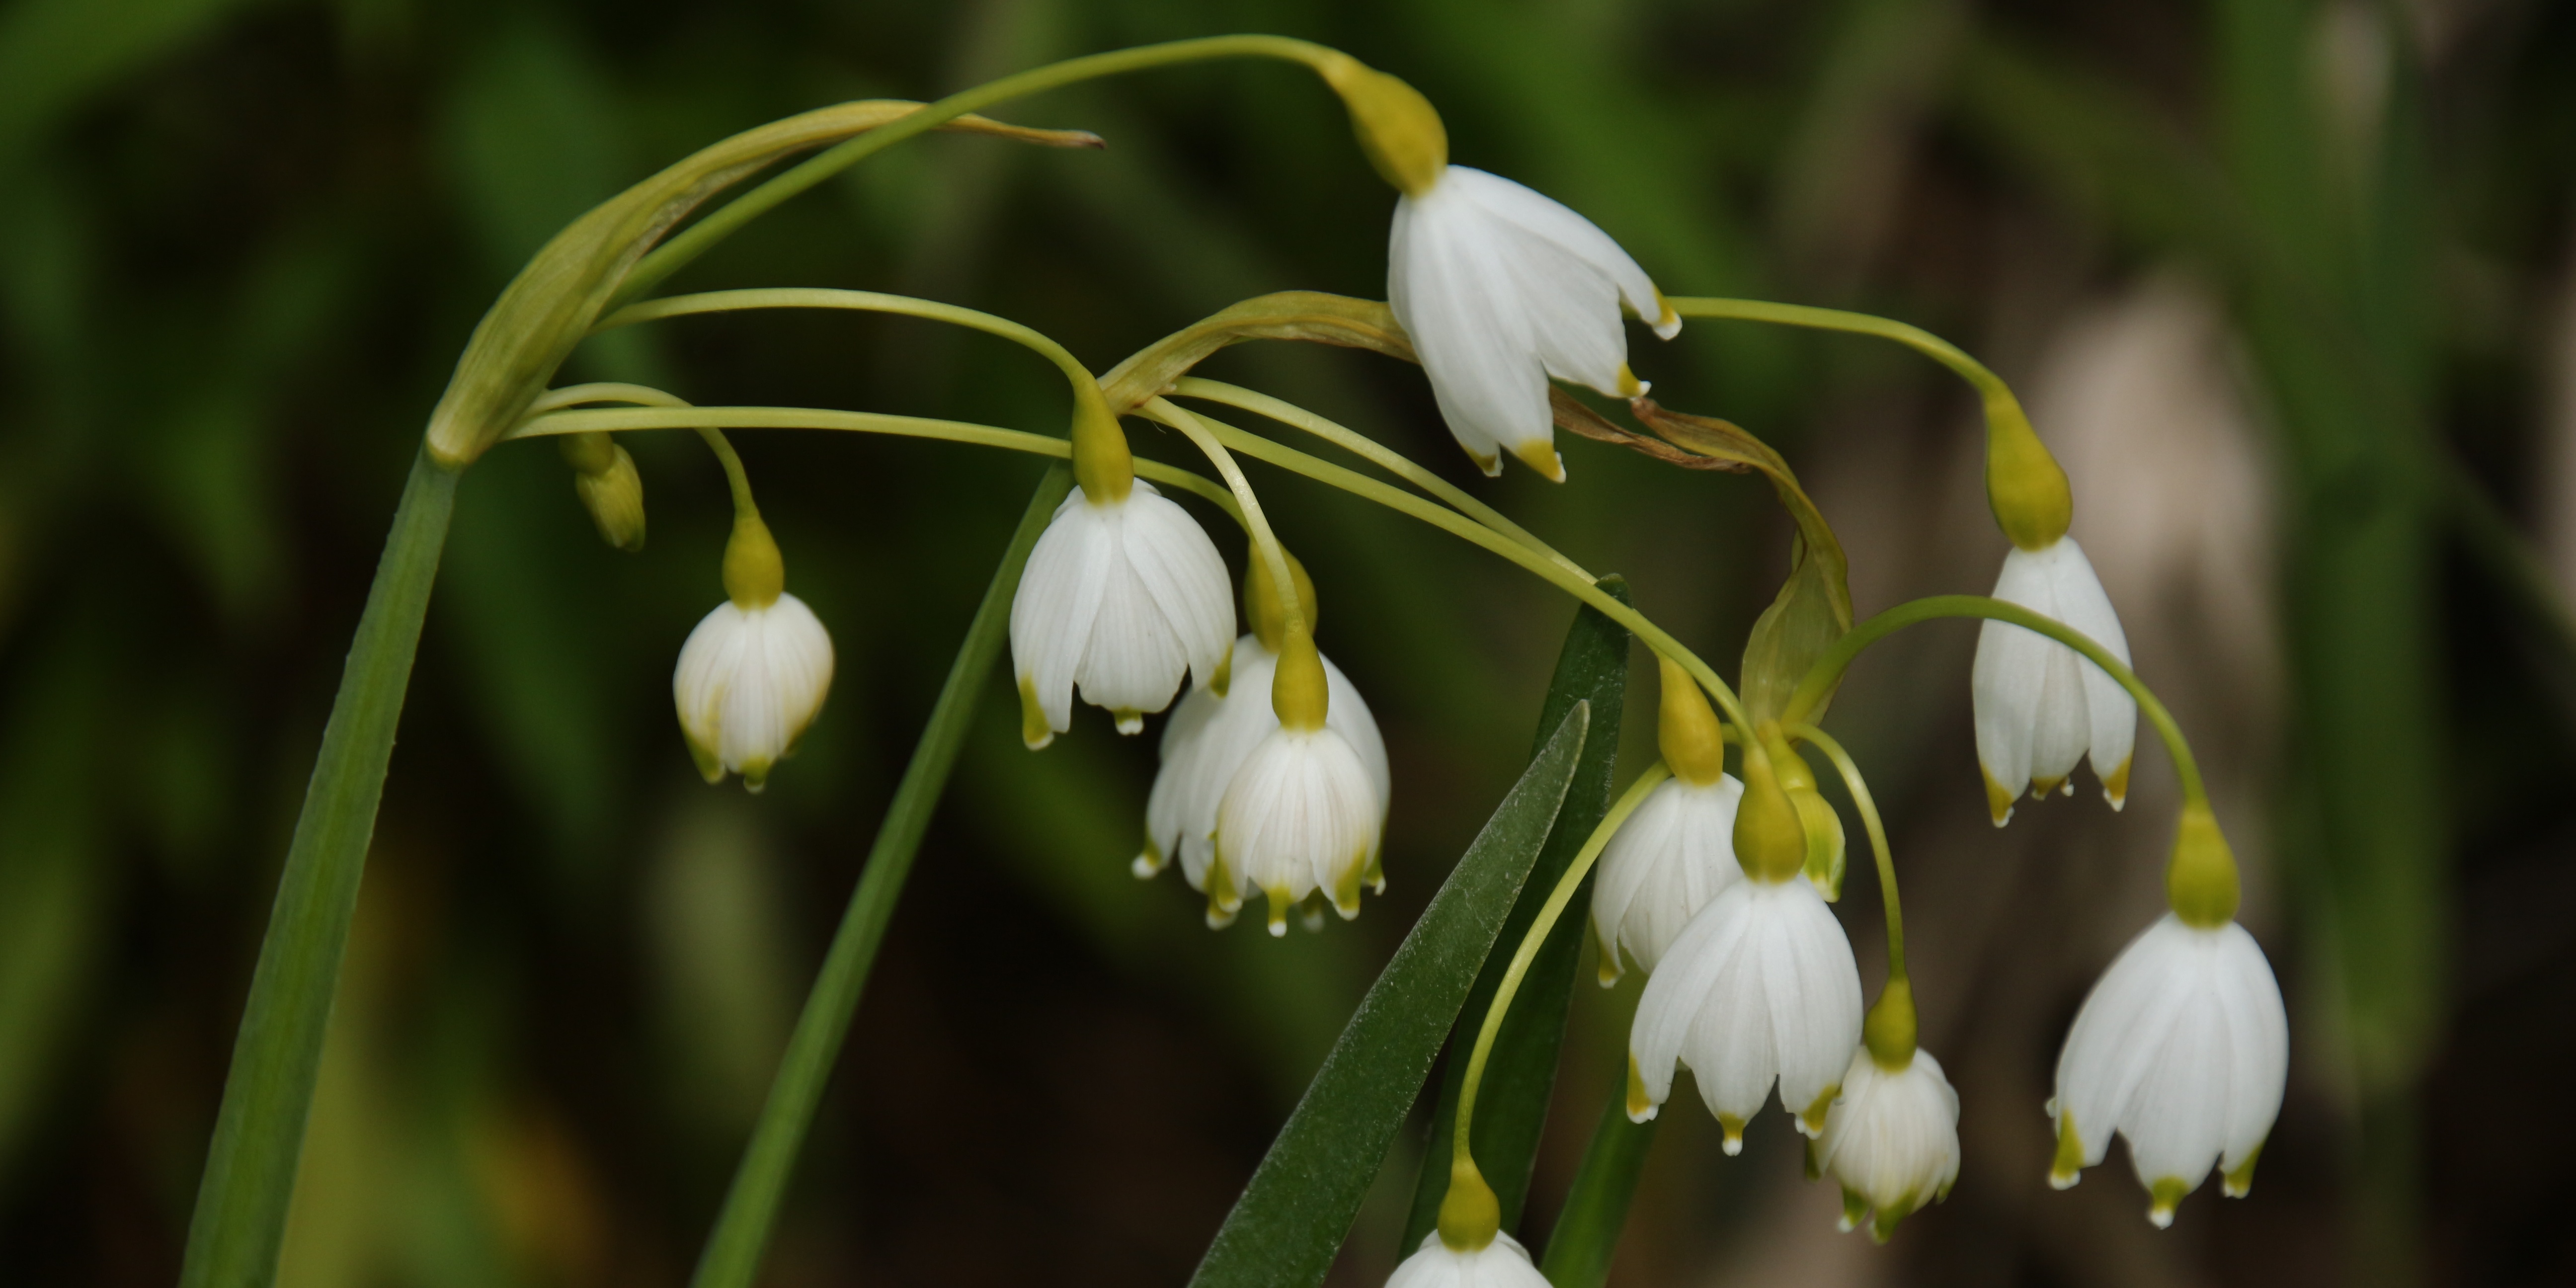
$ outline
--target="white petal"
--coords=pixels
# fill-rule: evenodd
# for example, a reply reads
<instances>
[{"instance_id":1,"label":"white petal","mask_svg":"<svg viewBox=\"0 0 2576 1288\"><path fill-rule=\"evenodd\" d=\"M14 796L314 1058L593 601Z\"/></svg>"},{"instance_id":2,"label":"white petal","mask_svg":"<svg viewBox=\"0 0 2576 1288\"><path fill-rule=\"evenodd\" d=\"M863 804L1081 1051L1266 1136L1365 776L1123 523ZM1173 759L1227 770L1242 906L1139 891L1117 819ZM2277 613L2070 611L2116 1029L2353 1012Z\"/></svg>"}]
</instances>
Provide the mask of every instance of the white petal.
<instances>
[{"instance_id":1,"label":"white petal","mask_svg":"<svg viewBox=\"0 0 2576 1288\"><path fill-rule=\"evenodd\" d=\"M1234 598L1226 564L1206 532L1188 512L1139 479L1128 501L1126 554L1170 630L1175 633L1199 685L1207 684L1235 638Z\"/></svg>"},{"instance_id":2,"label":"white petal","mask_svg":"<svg viewBox=\"0 0 2576 1288\"><path fill-rule=\"evenodd\" d=\"M1553 436L1544 374L1527 310L1480 213L1458 187L1444 182L1420 199L1402 198L1390 243L1390 307L1412 338L1446 422L1463 447L1491 473L1499 471L1498 451Z\"/></svg>"},{"instance_id":3,"label":"white petal","mask_svg":"<svg viewBox=\"0 0 2576 1288\"><path fill-rule=\"evenodd\" d=\"M1016 679L1031 687L1051 729L1059 733L1069 730L1073 687L1104 595L1115 554L1112 507L1092 505L1079 489L1067 496L1033 548L1013 601L1011 636Z\"/></svg>"},{"instance_id":4,"label":"white petal","mask_svg":"<svg viewBox=\"0 0 2576 1288\"><path fill-rule=\"evenodd\" d=\"M1882 1070L1864 1048L1855 1053L1843 1077L1843 1097L1833 1106L1816 1148L1818 1166L1881 1213L1909 1211L1935 1199L1956 1179L1961 1154L1956 1130L1960 1102L1935 1059L1918 1049L1906 1070Z\"/></svg>"},{"instance_id":5,"label":"white petal","mask_svg":"<svg viewBox=\"0 0 2576 1288\"><path fill-rule=\"evenodd\" d=\"M767 606L745 610L729 602L708 613L685 642L674 675L674 700L684 731L701 757L712 757L723 770L743 773L755 790L773 764L788 753L821 708L832 678L834 659L828 632L802 600L784 594Z\"/></svg>"},{"instance_id":6,"label":"white petal","mask_svg":"<svg viewBox=\"0 0 2576 1288\"><path fill-rule=\"evenodd\" d=\"M1375 847L1381 810L1365 766L1346 740L1328 727L1316 730L1275 730L1256 747L1228 785L1218 811L1215 851L1248 889L1258 889L1272 895L1274 934L1286 909L1320 887L1337 898L1354 894L1359 873Z\"/></svg>"},{"instance_id":7,"label":"white petal","mask_svg":"<svg viewBox=\"0 0 2576 1288\"><path fill-rule=\"evenodd\" d=\"M1673 778L1657 786L1610 840L1601 857L1593 905L1594 924L1605 950L1620 952L1639 969L1651 972L1691 918L1724 888L1743 877L1730 843L1742 785L1728 774L1704 788Z\"/></svg>"},{"instance_id":8,"label":"white petal","mask_svg":"<svg viewBox=\"0 0 2576 1288\"><path fill-rule=\"evenodd\" d=\"M2288 1019L2278 983L2258 944L2241 926L2232 923L2221 930L2214 979L2218 1000L2226 1018L2229 1049L2228 1098L2221 1167L2231 1172L2243 1165L2269 1136L2284 1097L2288 1057Z\"/></svg>"},{"instance_id":9,"label":"white petal","mask_svg":"<svg viewBox=\"0 0 2576 1288\"><path fill-rule=\"evenodd\" d=\"M2071 536L2056 542L2049 570L2060 620L2099 643L2124 663L2132 659L2119 618L2089 561ZM2088 720L2086 740L2095 774L2107 783L2115 781L2130 760L2134 746L2137 712L2135 700L2109 675L2088 662L2080 667Z\"/></svg>"},{"instance_id":10,"label":"white petal","mask_svg":"<svg viewBox=\"0 0 2576 1288\"><path fill-rule=\"evenodd\" d=\"M2112 963L2087 997L2070 1030L2058 1066L2054 1112L2061 1123L2071 1114L2083 1149L2084 1166L2097 1165L2105 1155L2112 1132L2126 1122L2138 1089L2153 1069L2157 1055L2191 998L2192 930L2168 913L2136 937Z\"/></svg>"},{"instance_id":11,"label":"white petal","mask_svg":"<svg viewBox=\"0 0 2576 1288\"><path fill-rule=\"evenodd\" d=\"M1468 185L1488 211L1552 242L1605 277L1634 312L1667 339L1678 332L1680 319L1664 320L1662 301L1647 272L1609 235L1575 211L1520 184L1469 167L1453 166L1443 180L1455 179Z\"/></svg>"},{"instance_id":12,"label":"white petal","mask_svg":"<svg viewBox=\"0 0 2576 1288\"><path fill-rule=\"evenodd\" d=\"M1656 971L1648 978L1633 1018L1630 1051L1649 1102L1660 1106L1669 1096L1675 1070L1705 1004L1743 943L1750 916L1747 883L1736 883L1721 891L1690 922L1667 949Z\"/></svg>"},{"instance_id":13,"label":"white petal","mask_svg":"<svg viewBox=\"0 0 2576 1288\"><path fill-rule=\"evenodd\" d=\"M1533 1264L1525 1248L1509 1235L1497 1232L1492 1243L1473 1252L1456 1252L1446 1247L1435 1230L1390 1276L1386 1288L1548 1288L1548 1281Z\"/></svg>"},{"instance_id":14,"label":"white petal","mask_svg":"<svg viewBox=\"0 0 2576 1288\"><path fill-rule=\"evenodd\" d=\"M1837 1082L1862 1034L1863 1005L1856 963L1847 937L1811 883L1794 880L1769 888L1775 949L1766 962L1776 974L1766 980L1778 1057L1782 1105L1793 1116L1805 1115ZM1802 1118L1801 1130L1813 1130Z\"/></svg>"}]
</instances>

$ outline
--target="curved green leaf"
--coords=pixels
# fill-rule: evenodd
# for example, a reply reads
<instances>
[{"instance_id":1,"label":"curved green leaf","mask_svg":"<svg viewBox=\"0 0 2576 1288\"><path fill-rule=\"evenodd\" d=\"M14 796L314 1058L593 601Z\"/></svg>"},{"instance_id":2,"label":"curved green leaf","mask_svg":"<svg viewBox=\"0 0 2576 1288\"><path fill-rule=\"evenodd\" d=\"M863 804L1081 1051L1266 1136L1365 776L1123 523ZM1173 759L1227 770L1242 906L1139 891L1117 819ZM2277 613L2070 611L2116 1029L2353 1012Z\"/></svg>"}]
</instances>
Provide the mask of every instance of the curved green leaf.
<instances>
[{"instance_id":1,"label":"curved green leaf","mask_svg":"<svg viewBox=\"0 0 2576 1288\"><path fill-rule=\"evenodd\" d=\"M1322 1281L1472 985L1528 877L1576 771L1590 716L1589 704L1577 702L1503 801L1370 989L1226 1220L1192 1279L1193 1288L1307 1288Z\"/></svg>"}]
</instances>

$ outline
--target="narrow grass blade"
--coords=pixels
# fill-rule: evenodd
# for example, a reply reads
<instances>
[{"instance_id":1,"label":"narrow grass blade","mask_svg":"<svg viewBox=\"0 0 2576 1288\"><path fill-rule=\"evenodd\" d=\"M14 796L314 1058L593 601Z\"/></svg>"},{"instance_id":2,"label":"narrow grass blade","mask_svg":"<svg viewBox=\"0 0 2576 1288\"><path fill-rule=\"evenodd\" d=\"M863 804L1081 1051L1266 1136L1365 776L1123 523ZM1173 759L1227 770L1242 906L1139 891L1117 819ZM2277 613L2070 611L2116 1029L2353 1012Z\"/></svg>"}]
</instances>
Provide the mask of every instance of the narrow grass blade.
<instances>
[{"instance_id":1,"label":"narrow grass blade","mask_svg":"<svg viewBox=\"0 0 2576 1288\"><path fill-rule=\"evenodd\" d=\"M1589 704L1577 701L1471 846L1364 998L1229 1216L1190 1282L1196 1288L1308 1288L1321 1282L1473 983L1529 875L1580 762L1590 716Z\"/></svg>"},{"instance_id":2,"label":"narrow grass blade","mask_svg":"<svg viewBox=\"0 0 2576 1288\"><path fill-rule=\"evenodd\" d=\"M809 997L692 1281L694 1288L744 1288L753 1283L788 1182L935 805L949 777L1007 634L1010 609L1028 555L1072 483L1070 465L1058 464L1046 472L997 568L890 804L856 888Z\"/></svg>"},{"instance_id":3,"label":"narrow grass blade","mask_svg":"<svg viewBox=\"0 0 2576 1288\"><path fill-rule=\"evenodd\" d=\"M1465 1049L1472 1043L1511 956L1563 872L1604 816L1610 803L1627 677L1630 633L1595 609L1580 608L1566 638L1541 716L1539 736L1543 739L1575 702L1588 702L1593 715L1579 764L1548 840L1459 1016L1401 1249L1411 1251L1433 1228L1448 1182L1457 1100L1465 1070ZM1518 1223L1553 1088L1570 993L1588 916L1591 881L1588 877L1531 964L1489 1055L1475 1118L1473 1157L1496 1194L1506 1230ZM1624 603L1630 599L1624 579L1612 576L1597 583Z\"/></svg>"},{"instance_id":4,"label":"narrow grass blade","mask_svg":"<svg viewBox=\"0 0 2576 1288\"><path fill-rule=\"evenodd\" d=\"M1546 1246L1540 1269L1555 1288L1599 1288L1605 1281L1655 1133L1656 1122L1634 1123L1627 1118L1625 1077L1612 1079L1612 1090Z\"/></svg>"},{"instance_id":5,"label":"narrow grass blade","mask_svg":"<svg viewBox=\"0 0 2576 1288\"><path fill-rule=\"evenodd\" d=\"M414 462L351 649L288 853L248 996L185 1251L181 1288L260 1288L274 1279L325 1033L396 730L454 500L457 475L423 454Z\"/></svg>"}]
</instances>

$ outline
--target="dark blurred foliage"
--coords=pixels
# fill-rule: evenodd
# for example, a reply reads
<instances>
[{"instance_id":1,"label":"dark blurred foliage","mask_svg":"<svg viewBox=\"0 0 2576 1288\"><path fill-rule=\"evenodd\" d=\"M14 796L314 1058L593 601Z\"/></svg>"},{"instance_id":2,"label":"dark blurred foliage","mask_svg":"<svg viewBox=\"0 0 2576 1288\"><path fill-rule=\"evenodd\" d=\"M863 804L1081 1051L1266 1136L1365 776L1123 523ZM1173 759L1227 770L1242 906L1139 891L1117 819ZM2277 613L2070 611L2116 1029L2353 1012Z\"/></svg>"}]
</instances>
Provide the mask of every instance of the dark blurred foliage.
<instances>
[{"instance_id":1,"label":"dark blurred foliage","mask_svg":"<svg viewBox=\"0 0 2576 1288\"><path fill-rule=\"evenodd\" d=\"M2571 655L2546 606L2455 534L2457 467L2535 532L2576 533L2576 274L2576 9L2534 1L2103 3L979 0L953 5L8 0L0 19L0 1278L15 1284L169 1282L278 861L408 453L474 318L555 227L671 158L758 122L847 97L926 97L1071 53L1236 29L1324 39L1416 82L1447 114L1456 159L1521 178L1595 217L1677 294L1747 294L1871 309L1949 334L2015 380L2078 480L2077 529L2125 610L2140 664L2201 742L2295 1019L2291 1097L2250 1201L2196 1197L2158 1234L2118 1156L2071 1194L2040 1185L2054 1044L2092 975L2153 911L2172 777L2148 750L2130 810L2052 801L1996 834L1983 822L1966 714L1967 629L1917 631L1856 671L1835 716L1887 803L1909 885L1926 1036L1966 1100L1959 1190L1880 1250L1832 1232L1833 1196L1795 1180L1795 1137L1773 1116L1728 1160L1697 1113L1669 1114L1615 1281L2083 1284L2569 1281L2563 1202L2576 961ZM293 1285L673 1285L684 1278L876 819L1037 466L945 445L738 434L794 582L834 630L843 669L828 713L764 797L699 785L674 729L664 677L685 631L718 598L721 478L684 435L633 436L653 523L640 557L601 547L551 449L499 449L465 483L388 790L311 1134L284 1274ZM773 1283L1177 1282L1368 980L1517 768L1570 606L1485 556L1298 480L1260 475L1279 525L1323 587L1323 643L1372 698L1397 764L1388 898L1318 936L1206 933L1186 892L1126 876L1154 751L1088 710L1054 750L1023 753L998 680L873 980L774 1252ZM864 286L976 305L1053 333L1095 367L1240 297L1286 287L1381 295L1388 208L1328 95L1293 68L1234 64L1161 72L1006 106L1007 119L1099 130L1106 153L1045 153L961 137L911 142L771 215L671 284ZM1634 356L1669 405L1731 417L1784 446L1846 538L1863 613L1917 593L1985 589L2004 546L1981 514L1972 404L1937 368L1867 342L1698 323ZM1268 347L1210 367L1371 431L1493 498L1721 658L1783 567L1787 527L1757 486L1570 443L1571 484L1471 480L1415 373L1359 354ZM772 314L637 327L583 351L565 377L642 379L700 401L857 407L1056 430L1065 412L1054 373L1002 343L900 320ZM1579 1003L1529 1231L1541 1235L1618 1063L1632 988ZM1340 1274L1382 1281L1416 1160L1402 1148L1360 1221ZM1859 876L1842 907L1874 981L1875 891ZM1139 427L1140 451L1180 462L1182 444Z\"/></svg>"}]
</instances>

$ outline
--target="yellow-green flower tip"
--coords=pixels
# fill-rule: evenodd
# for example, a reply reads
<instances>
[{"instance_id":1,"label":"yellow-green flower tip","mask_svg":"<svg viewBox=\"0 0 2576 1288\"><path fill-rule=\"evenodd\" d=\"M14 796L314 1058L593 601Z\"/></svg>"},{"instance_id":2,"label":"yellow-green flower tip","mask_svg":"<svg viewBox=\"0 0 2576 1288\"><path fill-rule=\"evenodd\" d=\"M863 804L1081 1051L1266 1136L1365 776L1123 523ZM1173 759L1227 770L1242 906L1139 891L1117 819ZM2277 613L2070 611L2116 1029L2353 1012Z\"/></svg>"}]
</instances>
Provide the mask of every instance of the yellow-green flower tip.
<instances>
[{"instance_id":1,"label":"yellow-green flower tip","mask_svg":"<svg viewBox=\"0 0 2576 1288\"><path fill-rule=\"evenodd\" d=\"M2171 1227L2179 1202L2190 1193L2192 1186L2179 1178L2167 1177L2157 1180L2150 1188L2151 1202L2147 1217L2159 1229Z\"/></svg>"},{"instance_id":2,"label":"yellow-green flower tip","mask_svg":"<svg viewBox=\"0 0 2576 1288\"><path fill-rule=\"evenodd\" d=\"M1628 1118L1634 1123L1642 1124L1655 1118L1659 1112L1659 1105L1651 1099L1632 1051L1628 1061L1625 1109Z\"/></svg>"},{"instance_id":3,"label":"yellow-green flower tip","mask_svg":"<svg viewBox=\"0 0 2576 1288\"><path fill-rule=\"evenodd\" d=\"M1473 1252L1490 1245L1499 1231L1500 1213L1497 1197L1470 1157L1462 1153L1453 1160L1449 1186L1440 1204L1437 1227L1441 1242L1454 1252Z\"/></svg>"},{"instance_id":4,"label":"yellow-green flower tip","mask_svg":"<svg viewBox=\"0 0 2576 1288\"><path fill-rule=\"evenodd\" d=\"M1858 1229L1869 1213L1869 1203L1866 1197L1846 1186L1842 1192L1842 1212L1839 1222L1839 1229L1846 1233Z\"/></svg>"},{"instance_id":5,"label":"yellow-green flower tip","mask_svg":"<svg viewBox=\"0 0 2576 1288\"><path fill-rule=\"evenodd\" d=\"M1828 1086L1802 1111L1797 1116L1797 1124L1800 1130L1811 1139L1820 1135L1831 1107L1840 1096L1842 1091L1841 1083L1837 1082Z\"/></svg>"},{"instance_id":6,"label":"yellow-green flower tip","mask_svg":"<svg viewBox=\"0 0 2576 1288\"><path fill-rule=\"evenodd\" d=\"M1288 913L1295 903L1288 888L1281 886L1266 890L1268 913L1266 924L1271 937L1284 937L1286 933Z\"/></svg>"},{"instance_id":7,"label":"yellow-green flower tip","mask_svg":"<svg viewBox=\"0 0 2576 1288\"><path fill-rule=\"evenodd\" d=\"M1035 691L1033 676L1024 675L1019 678L1018 687L1023 717L1022 728L1024 744L1031 751L1041 750L1050 745L1055 736Z\"/></svg>"},{"instance_id":8,"label":"yellow-green flower tip","mask_svg":"<svg viewBox=\"0 0 2576 1288\"><path fill-rule=\"evenodd\" d=\"M1563 483L1567 476L1560 455L1553 445L1552 439L1539 439L1526 442L1513 449L1513 454L1542 476L1554 482Z\"/></svg>"},{"instance_id":9,"label":"yellow-green flower tip","mask_svg":"<svg viewBox=\"0 0 2576 1288\"><path fill-rule=\"evenodd\" d=\"M687 735L684 730L684 738L694 764L707 784L714 785L722 781L725 771L716 748Z\"/></svg>"},{"instance_id":10,"label":"yellow-green flower tip","mask_svg":"<svg viewBox=\"0 0 2576 1288\"><path fill-rule=\"evenodd\" d=\"M1288 621L1284 604L1276 589L1268 558L1256 549L1250 561L1244 587L1245 608L1255 636L1266 649L1278 654L1284 648ZM1291 579L1294 584L1300 614L1310 633L1316 627L1318 607L1312 580L1299 560L1283 551ZM1225 664L1230 667L1230 649Z\"/></svg>"},{"instance_id":11,"label":"yellow-green flower tip","mask_svg":"<svg viewBox=\"0 0 2576 1288\"><path fill-rule=\"evenodd\" d=\"M2178 821L2177 834L2166 875L2169 906L2184 923L2200 929L2214 929L2232 923L2241 900L2241 880L2231 851L2206 802L2186 802Z\"/></svg>"},{"instance_id":12,"label":"yellow-green flower tip","mask_svg":"<svg viewBox=\"0 0 2576 1288\"><path fill-rule=\"evenodd\" d=\"M1143 727L1142 712L1133 708L1116 708L1111 710L1114 726L1120 734L1132 736L1141 732Z\"/></svg>"},{"instance_id":13,"label":"yellow-green flower tip","mask_svg":"<svg viewBox=\"0 0 2576 1288\"><path fill-rule=\"evenodd\" d=\"M783 560L776 543L757 513L740 513L737 517L723 556L722 579L728 598L737 606L746 610L764 608L776 602L784 590Z\"/></svg>"},{"instance_id":14,"label":"yellow-green flower tip","mask_svg":"<svg viewBox=\"0 0 2576 1288\"><path fill-rule=\"evenodd\" d=\"M2227 1198L2245 1198L2250 1192L2252 1178L2264 1144L2259 1141L2237 1166L2224 1172L2222 1176L2222 1192Z\"/></svg>"},{"instance_id":15,"label":"yellow-green flower tip","mask_svg":"<svg viewBox=\"0 0 2576 1288\"><path fill-rule=\"evenodd\" d=\"M1167 858L1162 854L1158 846L1149 835L1140 852L1131 862L1130 870L1132 875L1139 880L1152 880L1167 865Z\"/></svg>"},{"instance_id":16,"label":"yellow-green flower tip","mask_svg":"<svg viewBox=\"0 0 2576 1288\"><path fill-rule=\"evenodd\" d=\"M1420 92L1397 77L1373 69L1356 59L1336 52L1323 59L1316 69L1344 102L1363 154L1386 181L1409 196L1422 197L1439 179L1449 163L1445 128L1436 110Z\"/></svg>"},{"instance_id":17,"label":"yellow-green flower tip","mask_svg":"<svg viewBox=\"0 0 2576 1288\"><path fill-rule=\"evenodd\" d=\"M2058 1137L2048 1179L2052 1189L2069 1189L2080 1181L2085 1151L2074 1115L2070 1111L2060 1114L2058 1125Z\"/></svg>"},{"instance_id":18,"label":"yellow-green flower tip","mask_svg":"<svg viewBox=\"0 0 2576 1288\"><path fill-rule=\"evenodd\" d=\"M765 790L767 776L773 767L773 762L766 760L746 761L740 768L740 775L743 787L748 793L759 794Z\"/></svg>"},{"instance_id":19,"label":"yellow-green flower tip","mask_svg":"<svg viewBox=\"0 0 2576 1288\"><path fill-rule=\"evenodd\" d=\"M1746 1125L1744 1119L1720 1113L1717 1117L1722 1131L1721 1151L1729 1157L1740 1155L1743 1148L1743 1133Z\"/></svg>"},{"instance_id":20,"label":"yellow-green flower tip","mask_svg":"<svg viewBox=\"0 0 2576 1288\"><path fill-rule=\"evenodd\" d=\"M1722 727L1696 680L1676 660L1658 655L1661 692L1657 738L1662 759L1675 776L1694 786L1706 787L1717 783L1723 775L1724 748Z\"/></svg>"},{"instance_id":21,"label":"yellow-green flower tip","mask_svg":"<svg viewBox=\"0 0 2576 1288\"><path fill-rule=\"evenodd\" d=\"M2133 757L2121 761L2115 769L2101 778L2105 799L2116 812L2124 807L2129 786Z\"/></svg>"},{"instance_id":22,"label":"yellow-green flower tip","mask_svg":"<svg viewBox=\"0 0 2576 1288\"><path fill-rule=\"evenodd\" d=\"M2017 796L2016 790L2001 783L1981 763L1980 770L1990 809L1991 820L1996 828L2004 827L2013 815Z\"/></svg>"}]
</instances>

